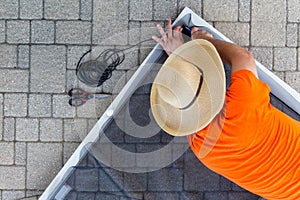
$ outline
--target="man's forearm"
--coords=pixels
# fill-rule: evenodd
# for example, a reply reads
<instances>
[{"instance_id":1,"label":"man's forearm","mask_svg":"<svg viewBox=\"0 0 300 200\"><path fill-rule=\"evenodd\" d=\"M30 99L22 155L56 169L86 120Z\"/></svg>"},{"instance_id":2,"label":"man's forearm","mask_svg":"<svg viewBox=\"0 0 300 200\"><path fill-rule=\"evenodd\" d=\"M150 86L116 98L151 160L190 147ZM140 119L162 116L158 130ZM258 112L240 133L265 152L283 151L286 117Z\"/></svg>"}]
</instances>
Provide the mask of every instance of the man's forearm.
<instances>
[{"instance_id":1,"label":"man's forearm","mask_svg":"<svg viewBox=\"0 0 300 200\"><path fill-rule=\"evenodd\" d=\"M192 31L192 39L204 39L210 41L216 48L222 60L232 66L232 73L233 73L239 70L246 69L251 71L257 76L256 66L255 61L251 53L242 47L232 43L230 43L223 41L218 40L213 38L211 34L203 30L201 30L197 28L193 28Z\"/></svg>"},{"instance_id":2,"label":"man's forearm","mask_svg":"<svg viewBox=\"0 0 300 200\"><path fill-rule=\"evenodd\" d=\"M237 45L230 43L214 39L215 38L204 38L209 41L214 45L223 61L224 61L229 64L233 64L237 57L242 54L245 54L245 49Z\"/></svg>"},{"instance_id":3,"label":"man's forearm","mask_svg":"<svg viewBox=\"0 0 300 200\"><path fill-rule=\"evenodd\" d=\"M251 53L242 47L235 44L222 41L211 38L204 38L206 39L212 43L216 48L222 60L231 65L232 67L232 72L234 72L243 69L247 69L251 71L257 76L255 61Z\"/></svg>"}]
</instances>

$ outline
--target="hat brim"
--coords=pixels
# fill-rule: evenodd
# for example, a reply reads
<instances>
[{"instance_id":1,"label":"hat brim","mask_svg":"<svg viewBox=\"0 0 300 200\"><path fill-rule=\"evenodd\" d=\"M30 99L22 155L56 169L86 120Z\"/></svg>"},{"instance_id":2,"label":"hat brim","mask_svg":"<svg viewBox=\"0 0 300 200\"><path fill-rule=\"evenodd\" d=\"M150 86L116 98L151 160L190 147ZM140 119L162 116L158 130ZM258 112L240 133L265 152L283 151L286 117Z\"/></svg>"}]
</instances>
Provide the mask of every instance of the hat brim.
<instances>
[{"instance_id":1,"label":"hat brim","mask_svg":"<svg viewBox=\"0 0 300 200\"><path fill-rule=\"evenodd\" d=\"M199 94L194 102L191 106L184 110L176 108L160 98L157 88L159 84L159 80L158 79L160 71L154 81L151 89L150 102L152 111L154 118L160 127L166 132L174 136L183 136L192 134L206 127L220 111L224 104L226 89L225 73L222 61L217 51L213 45L206 40L198 39L186 43L178 48L170 55L161 68L170 67L179 67L176 61L179 58L191 63L196 66L200 67L203 72L203 83Z\"/></svg>"}]
</instances>

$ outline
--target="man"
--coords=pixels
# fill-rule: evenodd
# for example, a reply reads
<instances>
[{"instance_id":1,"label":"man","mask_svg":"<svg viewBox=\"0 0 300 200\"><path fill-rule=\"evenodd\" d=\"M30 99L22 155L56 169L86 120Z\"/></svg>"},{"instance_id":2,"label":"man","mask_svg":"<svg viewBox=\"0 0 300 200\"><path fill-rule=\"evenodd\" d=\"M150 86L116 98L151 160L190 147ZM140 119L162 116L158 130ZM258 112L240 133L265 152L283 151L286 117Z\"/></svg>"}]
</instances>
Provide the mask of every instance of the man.
<instances>
[{"instance_id":1,"label":"man","mask_svg":"<svg viewBox=\"0 0 300 200\"><path fill-rule=\"evenodd\" d=\"M250 52L239 46L214 39L211 34L196 27L192 29L192 41L184 44L181 27L176 27L173 31L169 18L167 35L161 26L156 25L163 38L161 39L155 36L151 37L160 44L169 56L156 77L151 92L151 106L154 117L158 124L168 133L177 136L187 135L191 148L197 157L209 168L248 190L267 199L282 200L300 200L300 123L273 107L270 103L269 95L270 90L268 85L259 80L254 59ZM224 94L224 99L218 94L223 92L225 75L219 76L220 68L218 56L225 62L232 66L230 86ZM210 68L214 71L215 77L208 77ZM223 87L212 86L212 79ZM197 81L191 81L189 77L193 77ZM204 104L205 96L209 101ZM206 121L199 122L207 116ZM208 95L204 92L208 87ZM201 57L202 61L197 60L197 57ZM195 49L200 50L195 54ZM198 116L198 122L194 119Z\"/></svg>"}]
</instances>

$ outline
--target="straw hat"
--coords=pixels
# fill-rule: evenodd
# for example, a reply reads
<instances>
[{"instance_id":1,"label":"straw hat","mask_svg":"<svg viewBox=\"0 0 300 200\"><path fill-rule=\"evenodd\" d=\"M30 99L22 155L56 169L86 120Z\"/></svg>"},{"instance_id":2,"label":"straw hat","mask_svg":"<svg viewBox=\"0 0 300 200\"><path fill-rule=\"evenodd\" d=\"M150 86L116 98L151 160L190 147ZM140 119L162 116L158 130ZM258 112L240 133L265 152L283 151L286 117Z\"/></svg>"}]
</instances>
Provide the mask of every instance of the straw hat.
<instances>
[{"instance_id":1,"label":"straw hat","mask_svg":"<svg viewBox=\"0 0 300 200\"><path fill-rule=\"evenodd\" d=\"M150 102L152 111L154 118L160 127L166 132L175 136L183 136L192 134L206 127L219 112L222 108L224 103L226 89L225 74L222 61L217 51L213 45L206 40L198 39L186 43L178 48L170 55L161 68L156 76L151 89Z\"/></svg>"}]
</instances>

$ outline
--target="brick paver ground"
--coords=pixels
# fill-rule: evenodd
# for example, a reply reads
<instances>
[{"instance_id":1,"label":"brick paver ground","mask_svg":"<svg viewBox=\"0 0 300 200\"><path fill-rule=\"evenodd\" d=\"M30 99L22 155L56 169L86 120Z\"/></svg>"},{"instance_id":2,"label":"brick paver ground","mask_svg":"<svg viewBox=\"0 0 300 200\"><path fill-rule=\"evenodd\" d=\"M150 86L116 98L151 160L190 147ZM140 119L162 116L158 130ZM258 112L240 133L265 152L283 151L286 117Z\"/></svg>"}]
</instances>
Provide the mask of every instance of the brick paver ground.
<instances>
[{"instance_id":1,"label":"brick paver ground","mask_svg":"<svg viewBox=\"0 0 300 200\"><path fill-rule=\"evenodd\" d=\"M125 47L148 38L153 34L157 33L154 27L156 23L163 23L169 17L175 18L184 6L188 6L235 42L249 49L258 60L300 93L300 0L219 0L200 0L196 1L180 0L69 0L0 0L0 113L2 117L0 121L1 134L0 139L0 200L15 199L41 194L82 140L111 102L152 48L154 43L148 42L129 54L124 62L107 82L97 90L113 93L112 97L104 100L92 101L77 109L68 105L67 91L76 85L90 91L96 90L77 82L75 74L76 63L81 55L91 47L119 45ZM247 199L243 195L243 189L233 188L234 193L230 194L229 199ZM205 199L221 199L223 193L211 192L205 194ZM131 181L129 175L124 181ZM187 184L187 188L196 186ZM151 192L146 199L151 199ZM141 186L144 180L141 176Z\"/></svg>"}]
</instances>

